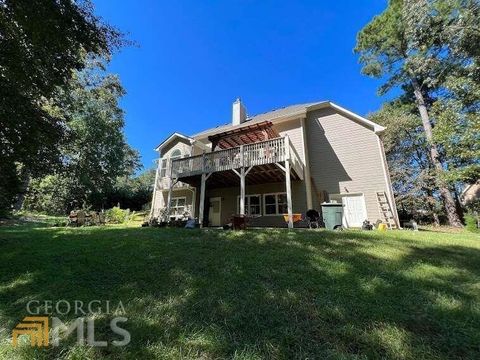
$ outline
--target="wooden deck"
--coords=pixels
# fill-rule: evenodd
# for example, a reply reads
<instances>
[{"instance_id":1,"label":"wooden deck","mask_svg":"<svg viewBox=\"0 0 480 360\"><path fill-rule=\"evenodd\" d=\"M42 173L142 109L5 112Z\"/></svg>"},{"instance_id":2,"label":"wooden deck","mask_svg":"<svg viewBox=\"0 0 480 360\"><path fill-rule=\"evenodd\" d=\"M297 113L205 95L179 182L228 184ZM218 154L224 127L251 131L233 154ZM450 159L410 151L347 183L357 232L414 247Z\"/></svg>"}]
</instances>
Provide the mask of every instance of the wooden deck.
<instances>
[{"instance_id":1,"label":"wooden deck","mask_svg":"<svg viewBox=\"0 0 480 360\"><path fill-rule=\"evenodd\" d=\"M303 179L303 165L296 151L288 137L279 137L277 138L231 148L179 159L173 160L171 166L171 178L180 180L184 179L188 182L188 180L197 177L202 174L222 173L243 168L250 168L255 169L252 174L275 170L275 164L281 164L288 160L290 161L291 167L295 174L292 174L294 178Z\"/></svg>"}]
</instances>

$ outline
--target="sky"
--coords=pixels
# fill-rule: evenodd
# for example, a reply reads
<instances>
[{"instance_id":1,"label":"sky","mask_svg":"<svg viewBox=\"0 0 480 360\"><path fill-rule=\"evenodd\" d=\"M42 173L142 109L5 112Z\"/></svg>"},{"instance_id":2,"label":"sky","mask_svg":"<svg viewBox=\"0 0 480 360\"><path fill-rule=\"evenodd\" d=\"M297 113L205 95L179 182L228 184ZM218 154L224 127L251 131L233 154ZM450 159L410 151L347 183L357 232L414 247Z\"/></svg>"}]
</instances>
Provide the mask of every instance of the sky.
<instances>
[{"instance_id":1,"label":"sky","mask_svg":"<svg viewBox=\"0 0 480 360\"><path fill-rule=\"evenodd\" d=\"M202 130L230 122L232 103L239 96L242 100L250 116L293 104L315 101L329 100L363 116L378 109L387 98L377 96L380 81L361 74L361 67L353 50L358 32L377 14L386 8L386 0L332 0L316 1L244 0L202 1L194 0L174 1L146 0L126 1L94 0L96 14L125 34L138 45L124 48L115 54L108 70L119 75L127 93L121 102L126 122L125 132L129 144L140 152L145 168L153 167L156 155L154 148L174 131L190 136Z\"/></svg>"}]
</instances>

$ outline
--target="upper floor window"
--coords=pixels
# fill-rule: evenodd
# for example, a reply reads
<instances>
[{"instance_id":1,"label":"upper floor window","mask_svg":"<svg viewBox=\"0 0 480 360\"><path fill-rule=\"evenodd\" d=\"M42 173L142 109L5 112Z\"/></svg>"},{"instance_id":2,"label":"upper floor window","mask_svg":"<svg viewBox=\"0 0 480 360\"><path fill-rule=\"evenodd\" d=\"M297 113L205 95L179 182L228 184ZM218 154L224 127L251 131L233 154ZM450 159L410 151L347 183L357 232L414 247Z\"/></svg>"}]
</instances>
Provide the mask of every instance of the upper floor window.
<instances>
[{"instance_id":1,"label":"upper floor window","mask_svg":"<svg viewBox=\"0 0 480 360\"><path fill-rule=\"evenodd\" d=\"M170 154L169 159L165 158L164 157L161 161L160 173L160 177L166 177L167 173L168 160L170 159L171 160L177 159L182 157L182 153L181 150L177 149L174 149Z\"/></svg>"},{"instance_id":2,"label":"upper floor window","mask_svg":"<svg viewBox=\"0 0 480 360\"><path fill-rule=\"evenodd\" d=\"M167 159L163 159L161 160L160 177L162 177L162 178L166 176L167 166Z\"/></svg>"}]
</instances>

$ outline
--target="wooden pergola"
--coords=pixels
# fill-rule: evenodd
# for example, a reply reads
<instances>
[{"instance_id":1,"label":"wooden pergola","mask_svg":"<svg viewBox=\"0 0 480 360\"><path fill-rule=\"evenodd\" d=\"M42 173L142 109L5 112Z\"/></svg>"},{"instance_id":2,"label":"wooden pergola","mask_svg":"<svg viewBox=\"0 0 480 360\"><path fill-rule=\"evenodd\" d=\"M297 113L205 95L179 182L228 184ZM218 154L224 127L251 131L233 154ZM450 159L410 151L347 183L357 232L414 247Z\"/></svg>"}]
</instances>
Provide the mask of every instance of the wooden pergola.
<instances>
[{"instance_id":1,"label":"wooden pergola","mask_svg":"<svg viewBox=\"0 0 480 360\"><path fill-rule=\"evenodd\" d=\"M207 137L212 144L212 150L213 152L217 146L221 149L225 149L258 142L279 137L279 133L272 127L272 122L268 121L264 121L256 124L248 125L213 135Z\"/></svg>"}]
</instances>

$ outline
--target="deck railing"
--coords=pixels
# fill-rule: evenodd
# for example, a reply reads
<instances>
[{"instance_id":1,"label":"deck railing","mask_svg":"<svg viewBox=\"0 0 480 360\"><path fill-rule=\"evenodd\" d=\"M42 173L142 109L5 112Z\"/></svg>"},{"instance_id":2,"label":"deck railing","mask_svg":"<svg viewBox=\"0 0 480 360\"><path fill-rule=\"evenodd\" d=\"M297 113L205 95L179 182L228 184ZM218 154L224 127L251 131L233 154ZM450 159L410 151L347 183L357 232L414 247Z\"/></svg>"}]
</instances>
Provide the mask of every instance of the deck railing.
<instances>
[{"instance_id":1,"label":"deck railing","mask_svg":"<svg viewBox=\"0 0 480 360\"><path fill-rule=\"evenodd\" d=\"M289 145L289 155L292 167L302 180L303 180L303 164L297 151L291 142L291 141L287 136L287 138Z\"/></svg>"},{"instance_id":2,"label":"deck railing","mask_svg":"<svg viewBox=\"0 0 480 360\"><path fill-rule=\"evenodd\" d=\"M232 148L212 152L180 159L173 160L171 166L171 177L178 178L192 176L204 173L223 171L245 167L282 162L289 156L292 162L292 166L299 175L303 177L303 167L300 159L296 151L288 137L277 138ZM287 146L290 148L287 153Z\"/></svg>"}]
</instances>

